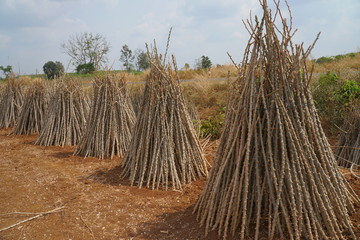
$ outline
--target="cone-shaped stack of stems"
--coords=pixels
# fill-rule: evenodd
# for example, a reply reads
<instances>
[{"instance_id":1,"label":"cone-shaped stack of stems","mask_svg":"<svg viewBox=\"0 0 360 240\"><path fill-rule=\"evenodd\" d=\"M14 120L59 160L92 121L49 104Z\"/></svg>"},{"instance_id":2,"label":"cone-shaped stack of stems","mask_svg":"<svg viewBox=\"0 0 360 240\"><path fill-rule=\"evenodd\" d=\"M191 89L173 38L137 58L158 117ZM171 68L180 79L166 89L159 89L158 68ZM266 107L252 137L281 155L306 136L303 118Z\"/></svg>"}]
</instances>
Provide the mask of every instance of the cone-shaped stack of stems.
<instances>
[{"instance_id":1,"label":"cone-shaped stack of stems","mask_svg":"<svg viewBox=\"0 0 360 240\"><path fill-rule=\"evenodd\" d=\"M85 132L74 154L85 156L93 156L102 159L109 156L111 158L116 155L122 157L126 152L131 140L132 134L136 119L130 100L127 94L126 85L124 77L119 77L107 74L106 76L98 77L94 80L93 87L93 99L90 113Z\"/></svg>"},{"instance_id":2,"label":"cone-shaped stack of stems","mask_svg":"<svg viewBox=\"0 0 360 240\"><path fill-rule=\"evenodd\" d=\"M55 81L55 84L52 95L50 99L45 119L45 123L35 144L46 146L69 146L78 144L85 127L87 114L89 109L87 98L83 92L79 83L72 79L60 79Z\"/></svg>"},{"instance_id":3,"label":"cone-shaped stack of stems","mask_svg":"<svg viewBox=\"0 0 360 240\"><path fill-rule=\"evenodd\" d=\"M143 95L144 91L143 86L136 86L136 88L133 84L133 87L130 92L129 97L131 100L132 105L136 116L138 116L139 115L143 100Z\"/></svg>"},{"instance_id":4,"label":"cone-shaped stack of stems","mask_svg":"<svg viewBox=\"0 0 360 240\"><path fill-rule=\"evenodd\" d=\"M344 125L342 129L343 131L340 136L339 142L338 143L338 147L335 155L337 159L338 165L349 168L353 165L360 165L360 105L358 105L350 112L345 120Z\"/></svg>"},{"instance_id":5,"label":"cone-shaped stack of stems","mask_svg":"<svg viewBox=\"0 0 360 240\"><path fill-rule=\"evenodd\" d=\"M305 63L313 45L305 51L301 45L293 45L291 39L293 35L290 23L289 27L276 4L275 15L280 17L283 27L277 28L265 0L261 1L264 15L262 21L248 21L246 26L251 35L242 64L239 68L239 77L234 83L234 87L229 104L223 133L217 154L216 161L204 190L195 206L195 211L201 224L205 225L206 232L217 230L218 234L226 238L229 234L235 235L240 239L258 239L262 237L288 239L343 239L349 235L355 238L349 216L354 210L354 203L358 204L359 200L338 169L333 153L322 129L309 88L309 78Z\"/></svg>"},{"instance_id":6,"label":"cone-shaped stack of stems","mask_svg":"<svg viewBox=\"0 0 360 240\"><path fill-rule=\"evenodd\" d=\"M23 81L15 78L8 78L6 85L4 89L1 97L0 108L0 128L9 128L15 126L17 120L22 107L23 101L24 95L23 97L24 88Z\"/></svg>"},{"instance_id":7,"label":"cone-shaped stack of stems","mask_svg":"<svg viewBox=\"0 0 360 240\"><path fill-rule=\"evenodd\" d=\"M27 135L39 133L43 125L48 102L48 96L45 84L43 80L36 80L27 90L24 99L24 103L13 131L12 134L21 135Z\"/></svg>"},{"instance_id":8,"label":"cone-shaped stack of stems","mask_svg":"<svg viewBox=\"0 0 360 240\"><path fill-rule=\"evenodd\" d=\"M183 185L207 175L207 163L202 154L202 150L198 140L188 113L180 86L178 81L176 69L172 70L170 64L166 64L158 54L155 46L151 53L148 50L148 54L151 65L151 71L147 78L141 111L138 117L129 150L124 159L122 176L130 179L132 185L136 184L140 187L145 186L152 189L157 189L161 188L167 190L170 185L174 189L182 189Z\"/></svg>"}]
</instances>

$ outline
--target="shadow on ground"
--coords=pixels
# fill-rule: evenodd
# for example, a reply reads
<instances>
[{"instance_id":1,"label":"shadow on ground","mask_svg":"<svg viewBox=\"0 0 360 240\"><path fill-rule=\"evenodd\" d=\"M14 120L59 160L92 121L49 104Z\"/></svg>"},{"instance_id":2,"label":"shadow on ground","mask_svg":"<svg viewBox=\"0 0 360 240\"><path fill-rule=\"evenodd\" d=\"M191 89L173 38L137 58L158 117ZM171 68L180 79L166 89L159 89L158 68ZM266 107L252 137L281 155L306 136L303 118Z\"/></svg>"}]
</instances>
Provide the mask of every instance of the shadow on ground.
<instances>
[{"instance_id":1,"label":"shadow on ground","mask_svg":"<svg viewBox=\"0 0 360 240\"><path fill-rule=\"evenodd\" d=\"M121 166L117 166L109 170L108 169L104 169L98 170L90 175L83 177L81 180L85 182L90 181L97 183L113 185L114 186L124 185L125 186L130 186L130 184L128 180L127 179L123 179L119 176L121 176L122 168Z\"/></svg>"},{"instance_id":2,"label":"shadow on ground","mask_svg":"<svg viewBox=\"0 0 360 240\"><path fill-rule=\"evenodd\" d=\"M133 233L129 233L129 236L134 237L134 239L139 238L147 239L172 240L182 239L185 240L217 240L222 239L215 230L211 232L205 237L205 228L200 226L199 222L196 219L196 215L192 213L193 209L193 205L184 210L172 213L165 213L158 216L158 220L153 222L147 222L140 224L140 229L145 229L144 232ZM233 240L237 238L227 238L227 240Z\"/></svg>"}]
</instances>

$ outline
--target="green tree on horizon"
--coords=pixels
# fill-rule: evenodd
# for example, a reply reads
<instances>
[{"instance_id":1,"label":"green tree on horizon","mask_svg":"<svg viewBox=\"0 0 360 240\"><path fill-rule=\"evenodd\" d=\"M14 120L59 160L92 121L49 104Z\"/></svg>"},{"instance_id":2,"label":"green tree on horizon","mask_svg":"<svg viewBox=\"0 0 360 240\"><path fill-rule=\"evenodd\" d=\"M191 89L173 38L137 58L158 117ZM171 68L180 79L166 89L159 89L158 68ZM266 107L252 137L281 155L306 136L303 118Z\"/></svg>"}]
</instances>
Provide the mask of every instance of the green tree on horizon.
<instances>
[{"instance_id":1,"label":"green tree on horizon","mask_svg":"<svg viewBox=\"0 0 360 240\"><path fill-rule=\"evenodd\" d=\"M135 56L130 48L126 44L122 46L121 53L119 61L124 63L123 64L123 65L127 71L129 71L133 70L134 67L133 62L135 58Z\"/></svg>"}]
</instances>

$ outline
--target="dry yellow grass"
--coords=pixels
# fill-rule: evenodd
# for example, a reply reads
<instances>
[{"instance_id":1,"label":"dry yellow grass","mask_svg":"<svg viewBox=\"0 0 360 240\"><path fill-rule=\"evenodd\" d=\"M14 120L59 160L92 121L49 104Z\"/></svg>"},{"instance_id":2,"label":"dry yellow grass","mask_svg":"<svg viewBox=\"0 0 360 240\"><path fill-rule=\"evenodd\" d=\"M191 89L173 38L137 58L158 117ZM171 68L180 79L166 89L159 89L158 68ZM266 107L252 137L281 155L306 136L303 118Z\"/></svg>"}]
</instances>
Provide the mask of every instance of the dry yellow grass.
<instances>
[{"instance_id":1,"label":"dry yellow grass","mask_svg":"<svg viewBox=\"0 0 360 240\"><path fill-rule=\"evenodd\" d=\"M184 80L195 79L199 79L218 78L222 78L233 77L237 75L237 70L235 66L231 65L218 65L220 66L213 67L208 70L203 69L199 70L195 70L191 69L187 70L182 70L178 72L179 78Z\"/></svg>"},{"instance_id":2,"label":"dry yellow grass","mask_svg":"<svg viewBox=\"0 0 360 240\"><path fill-rule=\"evenodd\" d=\"M352 71L356 70L359 71L360 69L360 52L356 52L354 57L347 56L338 60L336 60L326 63L320 63L322 64L315 63L314 66L314 72L318 73L329 72L327 71L334 72Z\"/></svg>"},{"instance_id":3,"label":"dry yellow grass","mask_svg":"<svg viewBox=\"0 0 360 240\"><path fill-rule=\"evenodd\" d=\"M199 113L199 117L202 119L217 113L218 109L226 106L227 102L228 90L228 86L227 81L220 81L203 79L199 79L199 78L191 82L185 82L181 84L186 100L196 108Z\"/></svg>"}]
</instances>

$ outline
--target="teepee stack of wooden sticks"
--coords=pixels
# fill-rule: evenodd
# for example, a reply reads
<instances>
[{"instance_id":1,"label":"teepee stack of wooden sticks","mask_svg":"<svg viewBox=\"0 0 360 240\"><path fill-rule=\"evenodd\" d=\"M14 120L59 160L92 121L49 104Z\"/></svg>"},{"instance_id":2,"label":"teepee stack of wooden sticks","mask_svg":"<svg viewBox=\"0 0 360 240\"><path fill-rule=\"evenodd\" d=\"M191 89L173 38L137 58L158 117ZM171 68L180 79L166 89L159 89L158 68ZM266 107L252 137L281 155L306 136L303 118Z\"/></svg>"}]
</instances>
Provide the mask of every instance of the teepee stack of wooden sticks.
<instances>
[{"instance_id":1,"label":"teepee stack of wooden sticks","mask_svg":"<svg viewBox=\"0 0 360 240\"><path fill-rule=\"evenodd\" d=\"M69 146L78 144L83 133L86 123L86 119L89 108L87 97L84 93L79 83L70 78L65 78L56 80L54 88L52 91L45 119L45 123L35 144L37 145L50 146Z\"/></svg>"},{"instance_id":2,"label":"teepee stack of wooden sticks","mask_svg":"<svg viewBox=\"0 0 360 240\"><path fill-rule=\"evenodd\" d=\"M7 79L5 88L3 90L0 102L0 128L7 128L14 127L20 113L24 98L24 82L20 79L13 77Z\"/></svg>"},{"instance_id":3,"label":"teepee stack of wooden sticks","mask_svg":"<svg viewBox=\"0 0 360 240\"><path fill-rule=\"evenodd\" d=\"M155 45L151 52L148 50L151 67L150 73L147 78L142 107L138 117L130 146L123 163L123 170L122 177L130 178L131 184L135 184L140 187L145 186L152 189L163 189L167 190L169 186L174 189L182 189L183 185L207 175L207 163L204 157L185 103L183 95L178 80L175 61L173 57L174 71L170 64L166 64L166 56L159 55Z\"/></svg>"},{"instance_id":4,"label":"teepee stack of wooden sticks","mask_svg":"<svg viewBox=\"0 0 360 240\"><path fill-rule=\"evenodd\" d=\"M247 22L246 26L251 36L239 72L238 79L234 82L223 132L215 163L205 188L194 208L200 223L205 226L206 232L217 230L220 235L225 238L230 234L240 239L254 239L279 237L283 239L343 239L349 236L355 237L349 215L354 212L354 204L358 204L359 200L338 169L333 153L320 124L309 88L310 77L305 62L313 46L305 50L302 44L296 46L292 41L291 13L289 10L290 24L284 19L280 9L279 2L275 2L276 8L274 12L269 10L266 0L262 0L263 18ZM279 27L275 25L276 17L283 24Z\"/></svg>"},{"instance_id":5,"label":"teepee stack of wooden sticks","mask_svg":"<svg viewBox=\"0 0 360 240\"><path fill-rule=\"evenodd\" d=\"M45 82L42 80L35 80L29 87L25 93L24 102L17 121L13 130L12 134L21 135L27 135L40 133L40 131L44 123L45 114L47 109L48 101L48 94Z\"/></svg>"},{"instance_id":6,"label":"teepee stack of wooden sticks","mask_svg":"<svg viewBox=\"0 0 360 240\"><path fill-rule=\"evenodd\" d=\"M87 157L88 156L93 156L102 159L106 157L120 156L124 156L127 150L131 140L132 134L136 119L134 111L127 93L124 76L111 75L110 73L105 73L107 75L95 78L93 85L93 97L92 104L85 132L75 152L75 154Z\"/></svg>"}]
</instances>

